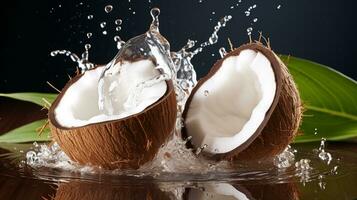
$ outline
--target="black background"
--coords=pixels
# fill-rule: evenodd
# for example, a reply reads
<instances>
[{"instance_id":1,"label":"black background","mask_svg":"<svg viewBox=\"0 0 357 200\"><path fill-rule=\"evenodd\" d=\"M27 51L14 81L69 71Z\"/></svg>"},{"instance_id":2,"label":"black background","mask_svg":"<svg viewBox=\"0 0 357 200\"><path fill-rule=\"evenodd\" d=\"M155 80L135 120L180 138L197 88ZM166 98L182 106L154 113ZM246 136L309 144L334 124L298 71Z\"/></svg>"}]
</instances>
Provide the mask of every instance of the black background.
<instances>
[{"instance_id":1,"label":"black background","mask_svg":"<svg viewBox=\"0 0 357 200\"><path fill-rule=\"evenodd\" d=\"M271 39L273 49L278 52L308 59L327 65L355 79L357 78L356 61L357 54L356 45L356 1L350 0L262 0L258 1L250 0L242 0L238 7L231 10L230 6L238 4L238 0L205 0L201 3L196 0L152 0L152 4L145 0L119 0L115 1L103 0L82 1L64 0L36 1L20 0L7 1L8 5L1 5L1 37L0 92L16 92L25 91L54 92L46 83L47 80L60 89L68 79L67 74L74 74L76 64L63 57L52 58L49 54L51 50L60 49L67 49L77 53L83 52L84 44L88 42L92 44L90 55L90 61L97 63L107 63L116 53L116 48L112 37L116 34L114 20L121 17L124 21L119 35L125 40L146 31L151 21L149 9L156 6L161 9L160 22L161 33L170 41L172 51L180 49L186 42L188 38L204 42L210 35L218 20L225 15L231 14L233 18L219 34L220 39L218 44L208 48L193 59L193 63L200 77L206 73L215 61L219 58L218 50L222 45L228 49L227 38L231 38L235 48L248 41L246 30L255 17L259 19L254 25L254 33L257 37L257 31L261 31ZM107 22L108 35L102 36L99 24L103 21ZM253 4L257 4L257 8L253 10L251 16L246 17L244 11ZM109 4L113 5L114 9L108 14L104 12L104 7ZM85 36L87 32L92 32L93 36L89 41ZM94 14L93 20L86 19L89 14ZM276 8L281 4L281 9Z\"/></svg>"}]
</instances>

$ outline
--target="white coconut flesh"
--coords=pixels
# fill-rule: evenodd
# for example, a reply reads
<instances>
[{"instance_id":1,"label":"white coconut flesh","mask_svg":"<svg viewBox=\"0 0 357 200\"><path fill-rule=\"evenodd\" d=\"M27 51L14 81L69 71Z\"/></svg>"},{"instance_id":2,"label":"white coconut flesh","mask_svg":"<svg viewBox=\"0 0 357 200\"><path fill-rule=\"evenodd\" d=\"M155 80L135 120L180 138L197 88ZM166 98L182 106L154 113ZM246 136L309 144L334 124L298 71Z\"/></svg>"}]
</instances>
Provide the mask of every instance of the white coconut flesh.
<instances>
[{"instance_id":1,"label":"white coconut flesh","mask_svg":"<svg viewBox=\"0 0 357 200\"><path fill-rule=\"evenodd\" d=\"M209 185L204 187L204 191L203 191L196 189L191 190L188 196L188 200L208 200L206 199L213 200L249 200L249 198L242 192L236 189L236 188L229 184L224 183L220 183L220 184Z\"/></svg>"},{"instance_id":2,"label":"white coconut flesh","mask_svg":"<svg viewBox=\"0 0 357 200\"><path fill-rule=\"evenodd\" d=\"M203 151L215 154L220 153L227 153L237 148L251 138L263 121L267 112L273 103L276 90L276 82L274 73L271 63L262 53L251 50L243 50L239 55L226 58L216 73L203 83L194 95L189 106L185 121L185 125L189 136L192 135L192 142L194 146L199 147L206 145Z\"/></svg>"},{"instance_id":3,"label":"white coconut flesh","mask_svg":"<svg viewBox=\"0 0 357 200\"><path fill-rule=\"evenodd\" d=\"M114 106L116 115L107 115L99 110L98 101L99 97L98 88L98 83L104 67L99 67L93 70L88 71L83 74L83 76L70 86L64 94L54 111L56 121L62 126L70 128L84 126L90 124L114 120L120 119L142 112L149 106L155 103L166 93L167 85L165 80L148 87L146 87L137 94L136 98L137 102L135 107L126 107L124 106L130 94L134 91L138 84L151 79L160 74L159 73L154 64L151 60L141 60L134 62L129 62L117 63L113 69L117 69L121 66L121 71L120 76L113 76L111 79L117 78L119 80L104 80L107 81L113 81L106 83L111 87L115 87L115 89L111 91L110 95L114 95L116 100ZM107 92L103 95L109 95Z\"/></svg>"}]
</instances>

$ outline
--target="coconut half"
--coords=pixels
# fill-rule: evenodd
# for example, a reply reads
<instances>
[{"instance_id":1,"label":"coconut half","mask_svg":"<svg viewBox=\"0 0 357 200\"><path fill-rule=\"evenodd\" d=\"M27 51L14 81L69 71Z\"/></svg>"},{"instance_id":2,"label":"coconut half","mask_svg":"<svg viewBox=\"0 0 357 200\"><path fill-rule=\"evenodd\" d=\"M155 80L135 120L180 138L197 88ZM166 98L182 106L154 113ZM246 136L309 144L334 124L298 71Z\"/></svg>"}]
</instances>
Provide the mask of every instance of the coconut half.
<instances>
[{"instance_id":1,"label":"coconut half","mask_svg":"<svg viewBox=\"0 0 357 200\"><path fill-rule=\"evenodd\" d=\"M112 115L103 114L99 109L98 104L98 83L104 67L97 67L82 74L77 76L70 80L52 105L49 111L49 116L51 131L53 138L61 147L64 152L73 160L81 164L88 164L95 165L110 169L117 168L130 168L134 169L138 168L143 164L153 159L159 148L166 140L173 131L175 124L177 110L176 109L176 101L174 89L172 81L164 81L145 88L138 94L137 98L138 102L135 107L126 107L125 104L130 94L137 85L156 76L160 73L153 61L146 59L142 59L131 62L118 62L114 68L121 67L120 82L113 82L116 88L110 95L114 95L116 114ZM110 83L108 87L114 87Z\"/></svg>"},{"instance_id":2,"label":"coconut half","mask_svg":"<svg viewBox=\"0 0 357 200\"><path fill-rule=\"evenodd\" d=\"M188 100L183 114L185 126L183 133L184 137L192 136L191 143L193 147L198 148L204 146L203 152L208 155L217 157L221 159L244 158L252 158L257 159L278 154L283 151L296 135L301 118L301 103L297 89L287 69L278 56L270 49L259 43L251 43L234 50L216 63L207 76L200 80Z\"/></svg>"}]
</instances>

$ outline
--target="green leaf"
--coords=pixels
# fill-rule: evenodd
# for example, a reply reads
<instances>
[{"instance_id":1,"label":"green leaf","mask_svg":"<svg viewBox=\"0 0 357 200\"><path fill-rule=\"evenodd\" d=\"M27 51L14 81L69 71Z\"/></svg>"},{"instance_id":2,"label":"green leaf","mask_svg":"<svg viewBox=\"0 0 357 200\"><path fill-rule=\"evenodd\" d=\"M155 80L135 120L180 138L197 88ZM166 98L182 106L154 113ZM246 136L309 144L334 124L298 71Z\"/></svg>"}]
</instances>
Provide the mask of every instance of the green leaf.
<instances>
[{"instance_id":1,"label":"green leaf","mask_svg":"<svg viewBox=\"0 0 357 200\"><path fill-rule=\"evenodd\" d=\"M297 85L306 110L304 113L303 122L301 128L304 134L296 138L295 142L303 142L318 141L323 137L329 140L340 140L350 138L357 137L357 82L334 70L323 65L306 60L292 57L291 56L288 60L286 56L282 56L283 60L285 60L292 75ZM315 130L317 133L315 136Z\"/></svg>"},{"instance_id":2,"label":"green leaf","mask_svg":"<svg viewBox=\"0 0 357 200\"><path fill-rule=\"evenodd\" d=\"M57 94L47 93L9 93L3 94L5 93L0 93L0 96L5 97L11 98L19 100L31 102L39 105L42 106L46 103L45 101L52 103L55 99L57 96Z\"/></svg>"},{"instance_id":3,"label":"green leaf","mask_svg":"<svg viewBox=\"0 0 357 200\"><path fill-rule=\"evenodd\" d=\"M37 141L46 141L50 140L49 134L50 132L48 128L47 128L43 131L41 135L39 135L39 134L36 130L41 127L46 123L46 120L40 120L28 124L13 130L4 134L0 136L0 144L1 142L8 143L19 143Z\"/></svg>"}]
</instances>

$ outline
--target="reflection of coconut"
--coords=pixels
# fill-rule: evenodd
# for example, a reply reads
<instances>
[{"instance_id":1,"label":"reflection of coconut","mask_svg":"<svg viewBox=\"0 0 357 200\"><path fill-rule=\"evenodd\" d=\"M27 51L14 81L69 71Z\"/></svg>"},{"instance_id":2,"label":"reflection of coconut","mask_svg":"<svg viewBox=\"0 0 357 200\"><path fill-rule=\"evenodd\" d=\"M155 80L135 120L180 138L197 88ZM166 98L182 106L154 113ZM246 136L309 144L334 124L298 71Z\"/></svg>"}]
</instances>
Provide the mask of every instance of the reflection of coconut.
<instances>
[{"instance_id":1,"label":"reflection of coconut","mask_svg":"<svg viewBox=\"0 0 357 200\"><path fill-rule=\"evenodd\" d=\"M298 200L300 195L298 188L298 186L293 182L289 183L273 184L251 185L244 185L244 186L250 193L255 199L268 200Z\"/></svg>"},{"instance_id":2,"label":"reflection of coconut","mask_svg":"<svg viewBox=\"0 0 357 200\"><path fill-rule=\"evenodd\" d=\"M59 185L56 195L54 199L57 200L83 200L81 199L90 200L107 200L111 199L124 200L141 200L145 199L150 200L163 200L170 199L168 194L161 191L157 186L153 184L141 185L131 184L120 186L108 185L96 183L76 182L70 182L68 183L64 183Z\"/></svg>"},{"instance_id":3,"label":"reflection of coconut","mask_svg":"<svg viewBox=\"0 0 357 200\"><path fill-rule=\"evenodd\" d=\"M204 146L203 152L207 155L226 160L237 159L257 159L274 156L283 151L296 135L301 119L301 104L299 95L294 82L286 67L277 55L270 49L258 43L251 43L234 50L216 63L206 77L200 80L188 100L183 114L185 125L183 132L184 137L192 136L191 144L196 148Z\"/></svg>"},{"instance_id":4,"label":"reflection of coconut","mask_svg":"<svg viewBox=\"0 0 357 200\"><path fill-rule=\"evenodd\" d=\"M153 77L159 73L151 60L137 60L130 63L118 63L127 74L120 84L114 87L121 88L110 94L116 101L116 108L124 108L121 114L108 116L100 112L98 106L98 81L104 67L98 67L74 78L67 84L49 110L49 117L51 128L51 132L54 139L71 159L81 164L88 164L97 165L107 169L120 168L126 168L137 169L143 164L153 159L159 148L167 139L174 129L176 117L176 101L174 89L172 81L163 81L157 84L144 88L138 95L138 105L128 109L124 109L126 101L130 92L128 88L136 87L140 83Z\"/></svg>"},{"instance_id":5,"label":"reflection of coconut","mask_svg":"<svg viewBox=\"0 0 357 200\"><path fill-rule=\"evenodd\" d=\"M251 199L249 195L250 195L248 191L241 187L234 187L231 185L227 183L213 183L211 184L204 184L198 188L194 188L187 190L187 192L185 196L187 200L247 200Z\"/></svg>"},{"instance_id":6,"label":"reflection of coconut","mask_svg":"<svg viewBox=\"0 0 357 200\"><path fill-rule=\"evenodd\" d=\"M265 200L295 200L299 199L299 193L296 184L292 183L277 184L257 185L247 185L223 183L207 183L203 184L199 184L198 187L186 189L184 196L184 200L250 200L254 199Z\"/></svg>"},{"instance_id":7,"label":"reflection of coconut","mask_svg":"<svg viewBox=\"0 0 357 200\"><path fill-rule=\"evenodd\" d=\"M3 200L23 199L30 200L48 199L55 194L55 190L53 185L46 183L43 181L33 179L29 178L18 178L0 177L0 199Z\"/></svg>"}]
</instances>

